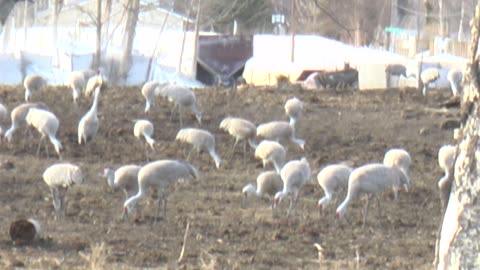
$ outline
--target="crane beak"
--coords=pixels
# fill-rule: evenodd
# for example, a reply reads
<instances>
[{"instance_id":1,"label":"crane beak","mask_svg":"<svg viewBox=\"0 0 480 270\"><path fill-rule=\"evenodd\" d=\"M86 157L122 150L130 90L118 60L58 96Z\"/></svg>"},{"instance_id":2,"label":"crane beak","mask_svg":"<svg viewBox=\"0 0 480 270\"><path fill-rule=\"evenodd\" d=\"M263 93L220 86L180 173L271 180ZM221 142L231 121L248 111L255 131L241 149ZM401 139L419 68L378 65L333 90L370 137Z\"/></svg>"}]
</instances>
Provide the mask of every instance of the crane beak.
<instances>
[{"instance_id":1,"label":"crane beak","mask_svg":"<svg viewBox=\"0 0 480 270\"><path fill-rule=\"evenodd\" d=\"M273 209L277 208L278 204L279 204L280 200L279 198L274 198L273 208L275 208Z\"/></svg>"}]
</instances>

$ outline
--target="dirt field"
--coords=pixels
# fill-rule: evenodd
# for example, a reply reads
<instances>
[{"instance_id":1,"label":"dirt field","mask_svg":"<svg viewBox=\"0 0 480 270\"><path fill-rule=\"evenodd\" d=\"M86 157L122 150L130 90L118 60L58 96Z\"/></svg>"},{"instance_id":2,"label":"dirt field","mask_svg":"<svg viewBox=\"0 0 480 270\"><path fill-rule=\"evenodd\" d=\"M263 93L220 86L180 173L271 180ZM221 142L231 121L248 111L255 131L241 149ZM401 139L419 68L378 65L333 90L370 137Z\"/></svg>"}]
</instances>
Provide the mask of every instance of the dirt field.
<instances>
[{"instance_id":1,"label":"dirt field","mask_svg":"<svg viewBox=\"0 0 480 270\"><path fill-rule=\"evenodd\" d=\"M208 154L194 155L191 161L200 171L200 180L176 184L169 196L166 218L154 225L155 201L149 194L139 205L141 216L124 221L120 220L124 199L124 192L112 190L101 176L105 167L118 167L127 163L146 164L142 145L133 138L133 119L143 118L144 100L138 88L110 88L102 94L99 109L101 123L99 132L87 155L77 143L77 123L90 106L90 101L84 98L76 108L71 99L71 89L54 88L33 94L33 100L43 100L61 121L58 136L64 146L64 160L80 165L87 177L84 185L68 190L66 218L54 221L51 194L42 179L44 169L58 161L50 144L50 159L42 152L40 158L35 156L38 133L34 133L34 140L25 143L23 128L17 131L11 144L1 143L1 163L11 162L15 168L2 167L0 197L0 269L23 267L30 269L134 269L138 268L227 269L318 269L319 263L315 242L324 248L321 269L431 269L434 256L435 237L441 214L436 182L442 176L436 158L439 146L452 142L452 130L439 128L443 122L457 117L456 110L451 109L449 114L429 111L448 98L446 93L435 93L426 106L418 93L410 93L402 100L396 91L351 93L282 91L271 89L249 89L234 95L224 90L208 89L197 90L197 96L204 114L202 127L215 133L218 151L224 160L218 171ZM255 160L250 149L248 160L244 161L241 146L231 155L232 138L217 127L226 115L245 117L258 124L273 120L287 120L283 107L286 100L295 95L306 103L305 115L297 122L297 136L306 140L306 152L293 145L288 145L288 160L308 156L313 172L313 178L302 190L299 201L289 219L285 218L288 201L282 203L273 218L268 200L251 199L246 209L241 208L241 189L262 171L261 161ZM413 159L410 174L413 184L410 192L400 192L398 201L393 203L391 194L382 197L381 213L373 202L365 228L361 228L364 200L356 200L347 211L347 219L334 223L334 208L344 199L344 193L327 208L325 215L320 216L315 203L324 194L316 180L316 175L325 165L348 160L356 166L371 162L381 162L386 151L394 146L408 149ZM180 125L176 114L170 123L170 104L159 99L149 117L156 127L154 136L158 143L157 152L150 159L185 158L190 147L173 142ZM42 225L42 240L27 246L13 246L8 234L9 223L21 217L36 218ZM10 110L23 101L23 87L0 88L1 100ZM189 226L184 257L180 263L176 262L181 250L187 222ZM183 120L185 125L198 126L192 115Z\"/></svg>"}]
</instances>

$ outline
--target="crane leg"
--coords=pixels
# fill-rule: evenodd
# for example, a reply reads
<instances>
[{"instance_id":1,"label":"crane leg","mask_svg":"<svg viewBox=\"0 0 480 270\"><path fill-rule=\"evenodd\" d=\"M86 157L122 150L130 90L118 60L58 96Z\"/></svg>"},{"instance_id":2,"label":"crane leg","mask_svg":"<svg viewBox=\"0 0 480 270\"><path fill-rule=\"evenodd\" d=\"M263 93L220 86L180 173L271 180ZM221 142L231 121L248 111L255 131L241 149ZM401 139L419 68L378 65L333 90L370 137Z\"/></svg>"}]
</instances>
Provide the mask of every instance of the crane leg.
<instances>
[{"instance_id":1,"label":"crane leg","mask_svg":"<svg viewBox=\"0 0 480 270\"><path fill-rule=\"evenodd\" d=\"M41 146L44 140L44 138L42 135L39 140L39 143L38 144L36 153L37 157L39 156L40 152Z\"/></svg>"},{"instance_id":2,"label":"crane leg","mask_svg":"<svg viewBox=\"0 0 480 270\"><path fill-rule=\"evenodd\" d=\"M149 147L147 143L145 143L144 145L143 143L144 153L145 151L146 162L149 162L150 161L149 154Z\"/></svg>"},{"instance_id":3,"label":"crane leg","mask_svg":"<svg viewBox=\"0 0 480 270\"><path fill-rule=\"evenodd\" d=\"M179 110L178 108L179 114L180 128L184 127L183 126L183 123L182 118L183 110L181 105L179 105Z\"/></svg>"},{"instance_id":4,"label":"crane leg","mask_svg":"<svg viewBox=\"0 0 480 270\"><path fill-rule=\"evenodd\" d=\"M243 154L243 158L245 164L246 158L247 144L247 140L244 141Z\"/></svg>"},{"instance_id":5,"label":"crane leg","mask_svg":"<svg viewBox=\"0 0 480 270\"><path fill-rule=\"evenodd\" d=\"M365 208L364 210L363 217L362 228L364 228L366 220L369 204L370 195L367 195L366 200Z\"/></svg>"},{"instance_id":6,"label":"crane leg","mask_svg":"<svg viewBox=\"0 0 480 270\"><path fill-rule=\"evenodd\" d=\"M54 208L55 212L57 212L60 207L60 204L58 196L58 192L55 188L51 188L52 200L52 201Z\"/></svg>"},{"instance_id":7,"label":"crane leg","mask_svg":"<svg viewBox=\"0 0 480 270\"><path fill-rule=\"evenodd\" d=\"M381 216L382 214L382 210L380 201L379 196L375 196L377 204L378 211L378 215Z\"/></svg>"},{"instance_id":8,"label":"crane leg","mask_svg":"<svg viewBox=\"0 0 480 270\"><path fill-rule=\"evenodd\" d=\"M191 155L194 150L194 148L192 148L189 152L186 158L187 161L189 161Z\"/></svg>"},{"instance_id":9,"label":"crane leg","mask_svg":"<svg viewBox=\"0 0 480 270\"><path fill-rule=\"evenodd\" d=\"M48 144L45 139L46 138L43 138L44 142L44 147L46 152L47 158L48 160L49 156L49 149Z\"/></svg>"},{"instance_id":10,"label":"crane leg","mask_svg":"<svg viewBox=\"0 0 480 270\"><path fill-rule=\"evenodd\" d=\"M158 194L156 195L160 197L157 199L156 208L154 221L154 225L156 225L156 223L157 223L160 210L160 206L161 200L160 194Z\"/></svg>"},{"instance_id":11,"label":"crane leg","mask_svg":"<svg viewBox=\"0 0 480 270\"><path fill-rule=\"evenodd\" d=\"M290 202L289 207L287 211L287 218L289 217L292 209L293 208L294 200L291 196L290 198Z\"/></svg>"},{"instance_id":12,"label":"crane leg","mask_svg":"<svg viewBox=\"0 0 480 270\"><path fill-rule=\"evenodd\" d=\"M59 189L60 209L60 213L63 218L66 214L65 199L66 192L66 189L61 189L60 191Z\"/></svg>"},{"instance_id":13,"label":"crane leg","mask_svg":"<svg viewBox=\"0 0 480 270\"><path fill-rule=\"evenodd\" d=\"M167 203L167 199L168 198L164 197L163 202L163 215L164 219L166 219Z\"/></svg>"}]
</instances>

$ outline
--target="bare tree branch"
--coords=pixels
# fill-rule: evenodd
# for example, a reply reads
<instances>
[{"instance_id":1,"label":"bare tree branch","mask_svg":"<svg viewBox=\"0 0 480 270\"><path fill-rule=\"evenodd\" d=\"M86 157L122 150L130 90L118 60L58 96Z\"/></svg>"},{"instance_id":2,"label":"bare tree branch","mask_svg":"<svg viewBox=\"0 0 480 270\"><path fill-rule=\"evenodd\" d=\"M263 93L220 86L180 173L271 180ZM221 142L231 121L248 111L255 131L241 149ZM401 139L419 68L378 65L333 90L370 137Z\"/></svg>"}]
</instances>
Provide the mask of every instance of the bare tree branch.
<instances>
[{"instance_id":1,"label":"bare tree branch","mask_svg":"<svg viewBox=\"0 0 480 270\"><path fill-rule=\"evenodd\" d=\"M345 31L350 32L358 30L358 28L349 28L347 27L339 21L337 19L333 14L324 7L322 7L318 0L313 0L317 8L318 8L324 13L336 24Z\"/></svg>"},{"instance_id":2,"label":"bare tree branch","mask_svg":"<svg viewBox=\"0 0 480 270\"><path fill-rule=\"evenodd\" d=\"M75 6L76 10L77 9L81 12L87 15L91 20L94 24L95 25L97 25L97 21L96 16L93 12L87 10L81 6L77 4Z\"/></svg>"}]
</instances>

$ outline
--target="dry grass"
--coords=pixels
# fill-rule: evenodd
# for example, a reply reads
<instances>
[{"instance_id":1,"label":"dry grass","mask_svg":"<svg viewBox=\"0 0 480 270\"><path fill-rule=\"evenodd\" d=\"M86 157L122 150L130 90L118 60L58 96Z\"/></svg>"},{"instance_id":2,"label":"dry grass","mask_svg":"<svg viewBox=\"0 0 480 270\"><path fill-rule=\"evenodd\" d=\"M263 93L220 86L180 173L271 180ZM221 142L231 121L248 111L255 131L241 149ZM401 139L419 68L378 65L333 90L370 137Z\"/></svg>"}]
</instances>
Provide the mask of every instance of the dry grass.
<instances>
[{"instance_id":1,"label":"dry grass","mask_svg":"<svg viewBox=\"0 0 480 270\"><path fill-rule=\"evenodd\" d=\"M91 248L91 253L87 254L83 252L79 252L80 257L84 259L86 262L86 269L97 270L107 269L107 262L109 251L104 242L103 242L99 244L92 244L90 250Z\"/></svg>"}]
</instances>

